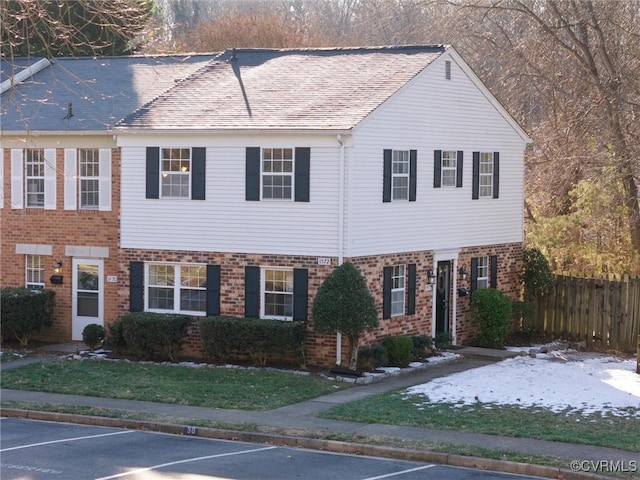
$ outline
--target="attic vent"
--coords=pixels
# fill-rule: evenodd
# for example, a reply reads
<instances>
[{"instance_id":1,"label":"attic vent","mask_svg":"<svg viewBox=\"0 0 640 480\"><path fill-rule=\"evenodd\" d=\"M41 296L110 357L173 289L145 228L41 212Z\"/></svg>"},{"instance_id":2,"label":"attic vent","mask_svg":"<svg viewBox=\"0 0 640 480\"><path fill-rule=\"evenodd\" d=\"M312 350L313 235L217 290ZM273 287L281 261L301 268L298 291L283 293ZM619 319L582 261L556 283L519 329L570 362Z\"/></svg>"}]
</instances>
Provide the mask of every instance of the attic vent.
<instances>
[{"instance_id":1,"label":"attic vent","mask_svg":"<svg viewBox=\"0 0 640 480\"><path fill-rule=\"evenodd\" d=\"M451 80L451 61L445 61L445 79L447 80Z\"/></svg>"}]
</instances>

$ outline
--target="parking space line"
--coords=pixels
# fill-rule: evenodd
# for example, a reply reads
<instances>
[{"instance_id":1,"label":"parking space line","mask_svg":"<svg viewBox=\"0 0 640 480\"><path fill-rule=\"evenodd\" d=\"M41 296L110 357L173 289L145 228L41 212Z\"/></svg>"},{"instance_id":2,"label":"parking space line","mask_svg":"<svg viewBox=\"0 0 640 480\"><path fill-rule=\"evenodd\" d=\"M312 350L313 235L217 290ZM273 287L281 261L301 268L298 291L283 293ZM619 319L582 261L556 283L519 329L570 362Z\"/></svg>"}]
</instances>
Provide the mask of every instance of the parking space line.
<instances>
[{"instance_id":1,"label":"parking space line","mask_svg":"<svg viewBox=\"0 0 640 480\"><path fill-rule=\"evenodd\" d=\"M435 467L437 465L431 464L427 465L397 472L387 474L379 476L374 477L370 477L362 480L380 480L378 479L388 478L403 474Z\"/></svg>"},{"instance_id":2,"label":"parking space line","mask_svg":"<svg viewBox=\"0 0 640 480\"><path fill-rule=\"evenodd\" d=\"M4 452L21 449L34 447L53 444L57 443L78 441L87 439L98 438L109 436L132 433L138 432L134 430L128 430L126 431L121 431L103 434L87 436L69 438L31 444L1 449L0 448L0 452Z\"/></svg>"},{"instance_id":3,"label":"parking space line","mask_svg":"<svg viewBox=\"0 0 640 480\"><path fill-rule=\"evenodd\" d=\"M269 450L279 448L274 446L254 449L235 452L198 457L171 462L138 469L110 476L98 478L94 480L108 480L133 475L144 472L174 465L193 462L215 458L219 458L229 456L238 455Z\"/></svg>"}]
</instances>

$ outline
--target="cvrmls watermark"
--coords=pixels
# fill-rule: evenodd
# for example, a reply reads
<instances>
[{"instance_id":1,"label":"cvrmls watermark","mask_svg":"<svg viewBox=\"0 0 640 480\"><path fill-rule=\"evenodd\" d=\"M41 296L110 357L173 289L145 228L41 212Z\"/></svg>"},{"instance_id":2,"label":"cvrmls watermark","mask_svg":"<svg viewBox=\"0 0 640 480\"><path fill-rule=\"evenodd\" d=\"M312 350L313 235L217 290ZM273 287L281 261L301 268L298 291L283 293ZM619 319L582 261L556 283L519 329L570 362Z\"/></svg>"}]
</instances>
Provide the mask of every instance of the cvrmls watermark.
<instances>
[{"instance_id":1,"label":"cvrmls watermark","mask_svg":"<svg viewBox=\"0 0 640 480\"><path fill-rule=\"evenodd\" d=\"M611 473L633 473L638 472L638 466L639 462L634 460L628 461L595 460L573 460L570 464L570 469L575 472Z\"/></svg>"}]
</instances>

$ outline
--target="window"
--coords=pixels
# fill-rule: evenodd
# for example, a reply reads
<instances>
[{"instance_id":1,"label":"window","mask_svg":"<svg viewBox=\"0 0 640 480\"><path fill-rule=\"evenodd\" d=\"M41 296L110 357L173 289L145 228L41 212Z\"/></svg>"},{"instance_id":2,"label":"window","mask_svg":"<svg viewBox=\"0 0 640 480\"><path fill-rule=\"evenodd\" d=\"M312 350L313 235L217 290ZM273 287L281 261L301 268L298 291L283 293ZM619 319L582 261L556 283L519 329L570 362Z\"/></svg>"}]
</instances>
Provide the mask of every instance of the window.
<instances>
[{"instance_id":1,"label":"window","mask_svg":"<svg viewBox=\"0 0 640 480\"><path fill-rule=\"evenodd\" d=\"M293 148L262 148L262 199L293 199Z\"/></svg>"},{"instance_id":2,"label":"window","mask_svg":"<svg viewBox=\"0 0 640 480\"><path fill-rule=\"evenodd\" d=\"M161 196L165 198L190 198L191 170L191 148L161 148Z\"/></svg>"},{"instance_id":3,"label":"window","mask_svg":"<svg viewBox=\"0 0 640 480\"><path fill-rule=\"evenodd\" d=\"M99 149L79 149L79 201L81 209L99 209L99 187L100 179Z\"/></svg>"},{"instance_id":4,"label":"window","mask_svg":"<svg viewBox=\"0 0 640 480\"><path fill-rule=\"evenodd\" d=\"M455 187L457 178L457 161L458 151L442 151L441 181L441 186L450 186Z\"/></svg>"},{"instance_id":5,"label":"window","mask_svg":"<svg viewBox=\"0 0 640 480\"><path fill-rule=\"evenodd\" d=\"M149 264L147 282L147 309L151 311L190 313L206 313L206 289L207 285L206 266L202 265Z\"/></svg>"},{"instance_id":6,"label":"window","mask_svg":"<svg viewBox=\"0 0 640 480\"><path fill-rule=\"evenodd\" d=\"M289 320L293 318L293 296L294 274L293 270L271 269L263 269L263 276L262 300L263 304L263 317Z\"/></svg>"},{"instance_id":7,"label":"window","mask_svg":"<svg viewBox=\"0 0 640 480\"><path fill-rule=\"evenodd\" d=\"M405 266L403 265L392 266L391 289L391 316L405 315Z\"/></svg>"},{"instance_id":8,"label":"window","mask_svg":"<svg viewBox=\"0 0 640 480\"><path fill-rule=\"evenodd\" d=\"M493 171L494 162L493 153L480 152L479 184L479 197L493 197L493 179L494 169Z\"/></svg>"},{"instance_id":9,"label":"window","mask_svg":"<svg viewBox=\"0 0 640 480\"><path fill-rule=\"evenodd\" d=\"M45 195L45 163L44 150L40 149L27 149L25 152L25 179L26 203L27 207L44 207Z\"/></svg>"},{"instance_id":10,"label":"window","mask_svg":"<svg viewBox=\"0 0 640 480\"><path fill-rule=\"evenodd\" d=\"M392 200L409 200L409 178L410 168L409 151L400 151L394 150L392 153Z\"/></svg>"},{"instance_id":11,"label":"window","mask_svg":"<svg viewBox=\"0 0 640 480\"><path fill-rule=\"evenodd\" d=\"M44 257L39 255L26 255L26 288L37 289L42 289L45 287L44 266Z\"/></svg>"},{"instance_id":12,"label":"window","mask_svg":"<svg viewBox=\"0 0 640 480\"><path fill-rule=\"evenodd\" d=\"M476 285L477 289L486 288L489 286L489 266L488 257L477 257L476 278Z\"/></svg>"}]
</instances>

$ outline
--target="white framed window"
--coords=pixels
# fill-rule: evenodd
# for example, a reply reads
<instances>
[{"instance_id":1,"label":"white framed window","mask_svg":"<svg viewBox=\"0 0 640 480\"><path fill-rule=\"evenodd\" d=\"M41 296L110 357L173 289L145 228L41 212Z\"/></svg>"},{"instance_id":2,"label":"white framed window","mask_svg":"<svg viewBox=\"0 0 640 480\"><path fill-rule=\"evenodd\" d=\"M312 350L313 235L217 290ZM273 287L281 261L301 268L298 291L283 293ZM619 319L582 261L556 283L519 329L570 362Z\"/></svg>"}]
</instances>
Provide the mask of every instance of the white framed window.
<instances>
[{"instance_id":1,"label":"white framed window","mask_svg":"<svg viewBox=\"0 0 640 480\"><path fill-rule=\"evenodd\" d=\"M262 148L261 172L262 188L262 199L284 199L289 200L293 199L293 171L294 167L293 152L293 148Z\"/></svg>"},{"instance_id":2,"label":"white framed window","mask_svg":"<svg viewBox=\"0 0 640 480\"><path fill-rule=\"evenodd\" d=\"M488 288L489 284L489 258L485 256L483 257L477 257L477 269L476 273L477 285L477 289Z\"/></svg>"},{"instance_id":3,"label":"white framed window","mask_svg":"<svg viewBox=\"0 0 640 480\"><path fill-rule=\"evenodd\" d=\"M266 268L262 270L261 301L262 318L268 318L284 320L293 320L293 295L294 275L292 269L268 269Z\"/></svg>"},{"instance_id":4,"label":"white framed window","mask_svg":"<svg viewBox=\"0 0 640 480\"><path fill-rule=\"evenodd\" d=\"M196 315L204 315L206 311L206 265L172 264L160 264L152 263L146 265L146 280L145 284L146 292L145 298L147 303L145 310L150 311L168 313L184 313Z\"/></svg>"},{"instance_id":5,"label":"white framed window","mask_svg":"<svg viewBox=\"0 0 640 480\"><path fill-rule=\"evenodd\" d=\"M441 184L444 188L446 186L456 187L457 173L457 151L442 151L441 168Z\"/></svg>"},{"instance_id":6,"label":"white framed window","mask_svg":"<svg viewBox=\"0 0 640 480\"><path fill-rule=\"evenodd\" d=\"M405 265L397 265L392 267L391 288L391 316L405 315L405 289L406 281L405 270Z\"/></svg>"},{"instance_id":7,"label":"white framed window","mask_svg":"<svg viewBox=\"0 0 640 480\"><path fill-rule=\"evenodd\" d=\"M392 200L409 200L409 186L410 164L410 152L407 150L392 150Z\"/></svg>"},{"instance_id":8,"label":"white framed window","mask_svg":"<svg viewBox=\"0 0 640 480\"><path fill-rule=\"evenodd\" d=\"M25 182L26 206L31 207L44 208L45 198L45 158L43 149L25 149Z\"/></svg>"},{"instance_id":9,"label":"white framed window","mask_svg":"<svg viewBox=\"0 0 640 480\"><path fill-rule=\"evenodd\" d=\"M161 197L166 198L190 198L191 172L191 148L161 148Z\"/></svg>"},{"instance_id":10,"label":"white framed window","mask_svg":"<svg viewBox=\"0 0 640 480\"><path fill-rule=\"evenodd\" d=\"M479 179L479 197L482 198L484 197L493 198L493 182L494 154L491 152L480 152Z\"/></svg>"},{"instance_id":11,"label":"white framed window","mask_svg":"<svg viewBox=\"0 0 640 480\"><path fill-rule=\"evenodd\" d=\"M35 289L41 289L45 288L45 271L44 264L45 258L40 255L29 255L25 255L25 267L26 272L25 277L26 278L25 283L26 288Z\"/></svg>"},{"instance_id":12,"label":"white framed window","mask_svg":"<svg viewBox=\"0 0 640 480\"><path fill-rule=\"evenodd\" d=\"M78 149L79 159L79 204L81 209L98 209L100 205L99 191L100 183L100 172L99 149Z\"/></svg>"}]
</instances>

